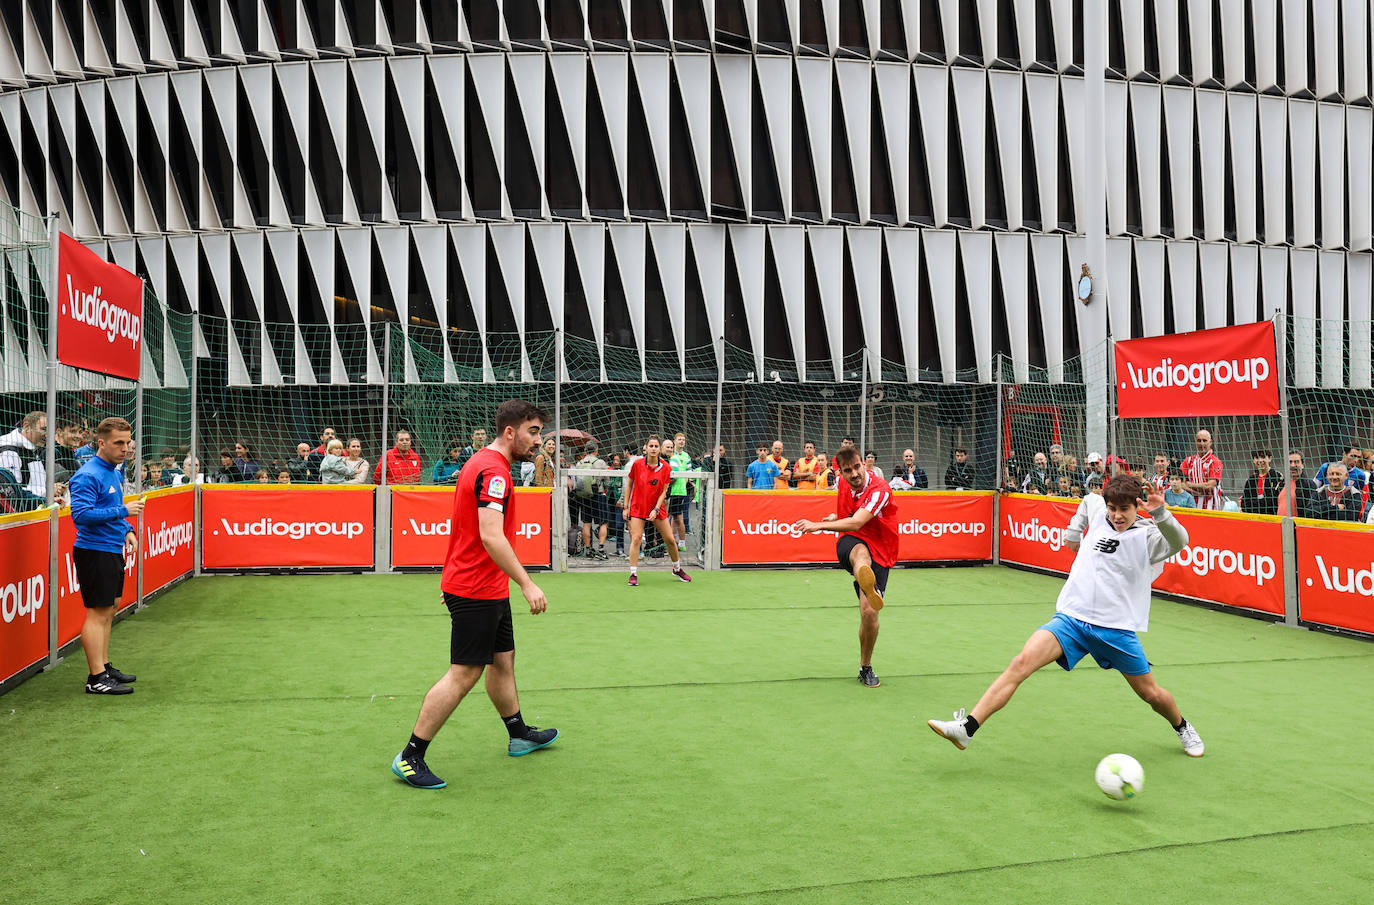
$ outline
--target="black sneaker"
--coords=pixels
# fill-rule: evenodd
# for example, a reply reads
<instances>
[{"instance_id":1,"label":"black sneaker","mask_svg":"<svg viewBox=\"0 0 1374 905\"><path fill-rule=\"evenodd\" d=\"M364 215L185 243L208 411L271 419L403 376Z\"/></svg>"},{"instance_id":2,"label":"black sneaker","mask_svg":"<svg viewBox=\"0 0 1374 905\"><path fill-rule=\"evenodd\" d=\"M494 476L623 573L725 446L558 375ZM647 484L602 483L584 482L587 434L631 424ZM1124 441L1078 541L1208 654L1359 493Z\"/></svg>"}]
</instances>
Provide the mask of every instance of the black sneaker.
<instances>
[{"instance_id":1,"label":"black sneaker","mask_svg":"<svg viewBox=\"0 0 1374 905\"><path fill-rule=\"evenodd\" d=\"M865 665L860 667L858 678L866 687L877 687L881 684L880 680L874 672L871 666Z\"/></svg>"},{"instance_id":2,"label":"black sneaker","mask_svg":"<svg viewBox=\"0 0 1374 905\"><path fill-rule=\"evenodd\" d=\"M435 775L428 767L423 758L417 757L404 758L402 751L394 758L391 769L394 774L411 786L424 789L438 789L446 787L446 782Z\"/></svg>"},{"instance_id":3,"label":"black sneaker","mask_svg":"<svg viewBox=\"0 0 1374 905\"><path fill-rule=\"evenodd\" d=\"M132 694L134 690L131 686L121 683L106 671L97 676L88 676L85 686L85 692L89 694L120 695Z\"/></svg>"},{"instance_id":4,"label":"black sneaker","mask_svg":"<svg viewBox=\"0 0 1374 905\"><path fill-rule=\"evenodd\" d=\"M548 746L558 739L560 732L556 729L542 729L532 726L528 726L526 735L522 738L510 739L508 743L508 755L513 757L522 756Z\"/></svg>"},{"instance_id":5,"label":"black sneaker","mask_svg":"<svg viewBox=\"0 0 1374 905\"><path fill-rule=\"evenodd\" d=\"M136 675L126 674L122 672L108 663L105 666L105 674L111 677L120 683L125 684L133 684L137 679Z\"/></svg>"},{"instance_id":6,"label":"black sneaker","mask_svg":"<svg viewBox=\"0 0 1374 905\"><path fill-rule=\"evenodd\" d=\"M610 558L604 549L599 549L595 551L595 557L600 561L606 561Z\"/></svg>"}]
</instances>

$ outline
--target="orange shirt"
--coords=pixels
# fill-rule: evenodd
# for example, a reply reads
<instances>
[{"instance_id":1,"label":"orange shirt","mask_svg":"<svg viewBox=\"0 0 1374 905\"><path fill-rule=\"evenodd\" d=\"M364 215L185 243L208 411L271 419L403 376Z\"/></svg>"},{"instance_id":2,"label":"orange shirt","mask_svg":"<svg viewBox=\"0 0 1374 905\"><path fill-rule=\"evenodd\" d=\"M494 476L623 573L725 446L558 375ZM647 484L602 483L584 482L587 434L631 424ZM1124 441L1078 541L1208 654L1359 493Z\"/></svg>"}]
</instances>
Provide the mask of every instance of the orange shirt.
<instances>
[{"instance_id":1,"label":"orange shirt","mask_svg":"<svg viewBox=\"0 0 1374 905\"><path fill-rule=\"evenodd\" d=\"M793 469L798 489L815 489L817 485L817 477L822 468L823 463L817 456L799 458L794 464Z\"/></svg>"},{"instance_id":2,"label":"orange shirt","mask_svg":"<svg viewBox=\"0 0 1374 905\"><path fill-rule=\"evenodd\" d=\"M780 472L787 471L789 464L789 460L785 457L781 457L770 455L768 459L776 464ZM774 480L774 490L780 489L784 490L789 488L789 483L787 479L780 476Z\"/></svg>"}]
</instances>

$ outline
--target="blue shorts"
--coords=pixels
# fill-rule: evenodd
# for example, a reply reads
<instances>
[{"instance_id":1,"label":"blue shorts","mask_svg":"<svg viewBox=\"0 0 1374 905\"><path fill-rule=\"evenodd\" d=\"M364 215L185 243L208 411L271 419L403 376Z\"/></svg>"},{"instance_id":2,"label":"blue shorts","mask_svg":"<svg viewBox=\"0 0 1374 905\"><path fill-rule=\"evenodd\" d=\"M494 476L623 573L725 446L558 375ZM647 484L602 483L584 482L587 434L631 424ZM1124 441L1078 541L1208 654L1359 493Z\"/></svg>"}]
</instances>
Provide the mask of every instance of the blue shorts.
<instances>
[{"instance_id":1,"label":"blue shorts","mask_svg":"<svg viewBox=\"0 0 1374 905\"><path fill-rule=\"evenodd\" d=\"M1054 634L1063 652L1056 662L1065 670L1071 670L1085 655L1090 654L1101 668L1115 669L1128 676L1148 674L1152 670L1137 634L1129 630L1100 627L1057 612L1050 622L1040 627Z\"/></svg>"}]
</instances>

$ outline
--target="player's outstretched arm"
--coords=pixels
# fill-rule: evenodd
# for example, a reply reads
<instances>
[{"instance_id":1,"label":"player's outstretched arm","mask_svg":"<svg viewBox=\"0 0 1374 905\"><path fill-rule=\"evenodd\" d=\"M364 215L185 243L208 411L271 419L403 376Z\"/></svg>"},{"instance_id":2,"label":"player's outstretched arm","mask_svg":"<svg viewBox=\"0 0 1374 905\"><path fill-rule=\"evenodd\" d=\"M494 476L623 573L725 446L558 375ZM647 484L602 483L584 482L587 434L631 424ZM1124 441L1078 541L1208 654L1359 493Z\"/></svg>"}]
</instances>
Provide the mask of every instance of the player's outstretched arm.
<instances>
[{"instance_id":1,"label":"player's outstretched arm","mask_svg":"<svg viewBox=\"0 0 1374 905\"><path fill-rule=\"evenodd\" d=\"M1147 507L1158 531L1150 537L1149 544L1150 560L1152 564L1165 561L1187 546L1188 536L1186 529L1170 512L1159 489L1152 487L1147 498Z\"/></svg>"},{"instance_id":2,"label":"player's outstretched arm","mask_svg":"<svg viewBox=\"0 0 1374 905\"><path fill-rule=\"evenodd\" d=\"M861 509L845 519L835 519L833 512L820 522L802 519L794 523L794 528L805 534L827 531L837 532L841 533L858 531L873 517L872 513L865 509Z\"/></svg>"},{"instance_id":3,"label":"player's outstretched arm","mask_svg":"<svg viewBox=\"0 0 1374 905\"><path fill-rule=\"evenodd\" d=\"M478 511L479 529L484 548L494 561L520 588L528 603L532 614L538 614L547 610L547 601L543 592L532 580L520 562L504 532L504 518L502 512L489 508L483 508Z\"/></svg>"}]
</instances>

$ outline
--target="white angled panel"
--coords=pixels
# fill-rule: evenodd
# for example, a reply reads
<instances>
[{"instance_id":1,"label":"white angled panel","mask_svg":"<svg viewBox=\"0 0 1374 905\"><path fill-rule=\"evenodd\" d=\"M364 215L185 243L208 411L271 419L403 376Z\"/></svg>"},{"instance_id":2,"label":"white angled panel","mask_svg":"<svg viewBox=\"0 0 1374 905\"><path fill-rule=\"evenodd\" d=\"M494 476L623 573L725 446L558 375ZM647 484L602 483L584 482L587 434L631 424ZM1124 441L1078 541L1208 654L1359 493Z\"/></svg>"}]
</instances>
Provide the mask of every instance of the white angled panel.
<instances>
[{"instance_id":1,"label":"white angled panel","mask_svg":"<svg viewBox=\"0 0 1374 905\"><path fill-rule=\"evenodd\" d=\"M1127 89L1126 84L1115 80L1106 80L1104 87L1104 122L1102 127L1106 154L1105 169L1108 234L1120 235L1127 232Z\"/></svg>"},{"instance_id":2,"label":"white angled panel","mask_svg":"<svg viewBox=\"0 0 1374 905\"><path fill-rule=\"evenodd\" d=\"M881 229L850 227L846 232L867 353L864 357L864 367L868 368L870 380L882 381L881 361L883 324L881 298L882 276L882 233Z\"/></svg>"},{"instance_id":3,"label":"white angled panel","mask_svg":"<svg viewBox=\"0 0 1374 905\"><path fill-rule=\"evenodd\" d=\"M1134 255L1136 282L1139 292L1143 336L1156 336L1164 334L1165 294L1165 242L1156 240L1139 239L1134 242L1133 251Z\"/></svg>"},{"instance_id":4,"label":"white angled panel","mask_svg":"<svg viewBox=\"0 0 1374 905\"><path fill-rule=\"evenodd\" d=\"M1193 156L1194 106L1192 89L1165 85L1163 92L1166 135L1168 140L1172 212L1175 238L1185 238L1193 235L1194 214L1193 209Z\"/></svg>"},{"instance_id":5,"label":"white angled panel","mask_svg":"<svg viewBox=\"0 0 1374 905\"><path fill-rule=\"evenodd\" d=\"M1312 4L1312 35L1314 46L1316 84L1314 90L1318 98L1326 98L1339 93L1340 32L1337 0L1318 0Z\"/></svg>"},{"instance_id":6,"label":"white angled panel","mask_svg":"<svg viewBox=\"0 0 1374 905\"><path fill-rule=\"evenodd\" d=\"M997 233L994 238L996 255L1010 344L1010 349L1016 383L1029 382L1029 302L1028 239L1024 233Z\"/></svg>"},{"instance_id":7,"label":"white angled panel","mask_svg":"<svg viewBox=\"0 0 1374 905\"><path fill-rule=\"evenodd\" d=\"M1289 309L1288 302L1288 274L1289 252L1286 247L1266 246L1260 248L1260 284L1262 299L1262 307L1259 311L1260 320L1270 319L1277 313L1286 315Z\"/></svg>"},{"instance_id":8,"label":"white angled panel","mask_svg":"<svg viewBox=\"0 0 1374 905\"><path fill-rule=\"evenodd\" d=\"M962 299L956 298L952 301L957 305L962 301L969 306L979 382L988 383L992 382L992 292L984 290L967 293ZM977 286L980 279L987 286L992 264L992 237L989 232L957 231L960 258L966 286Z\"/></svg>"},{"instance_id":9,"label":"white angled panel","mask_svg":"<svg viewBox=\"0 0 1374 905\"><path fill-rule=\"evenodd\" d=\"M1194 83L1201 83L1211 78L1214 71L1212 13L1213 2L1196 3L1185 4L1188 8L1188 20L1193 78Z\"/></svg>"},{"instance_id":10,"label":"white angled panel","mask_svg":"<svg viewBox=\"0 0 1374 905\"><path fill-rule=\"evenodd\" d=\"M1068 69L1074 58L1073 38L1075 21L1073 0L1050 0L1050 6L1055 43L1055 59L1057 69L1062 72Z\"/></svg>"},{"instance_id":11,"label":"white angled panel","mask_svg":"<svg viewBox=\"0 0 1374 905\"><path fill-rule=\"evenodd\" d=\"M871 209L871 62L856 60L837 60L835 64L841 97L844 126L848 141L849 154L860 222L869 222Z\"/></svg>"},{"instance_id":12,"label":"white angled panel","mask_svg":"<svg viewBox=\"0 0 1374 905\"><path fill-rule=\"evenodd\" d=\"M922 236L935 315L936 331L943 382L954 382L956 378L956 353L955 314L956 296L955 266L956 256L954 231L924 230ZM979 278L986 280L986 273Z\"/></svg>"},{"instance_id":13,"label":"white angled panel","mask_svg":"<svg viewBox=\"0 0 1374 905\"><path fill-rule=\"evenodd\" d=\"M799 379L806 380L806 348L807 323L810 310L805 301L805 228L797 226L768 226L768 239L775 259L784 308L787 313L786 324L794 355Z\"/></svg>"},{"instance_id":14,"label":"white angled panel","mask_svg":"<svg viewBox=\"0 0 1374 905\"><path fill-rule=\"evenodd\" d=\"M1023 81L1021 72L989 71L988 75L1000 163L998 176L1003 187L1008 229L1017 230L1023 226L1022 142L1023 98Z\"/></svg>"},{"instance_id":15,"label":"white angled panel","mask_svg":"<svg viewBox=\"0 0 1374 905\"><path fill-rule=\"evenodd\" d=\"M885 329L899 330L908 379L916 380L920 370L919 347L919 299L920 231L912 229L889 228L885 230L886 246L897 314L897 323L885 325Z\"/></svg>"},{"instance_id":16,"label":"white angled panel","mask_svg":"<svg viewBox=\"0 0 1374 905\"><path fill-rule=\"evenodd\" d=\"M347 109L347 62L340 61L319 61L312 64L313 79L325 109L333 112L327 118L336 152L340 161L347 161L348 145L351 141L349 120L345 113ZM339 175L343 183L343 219L348 222L357 222L359 217L347 167L343 166ZM498 161L502 158L498 152Z\"/></svg>"},{"instance_id":17,"label":"white angled panel","mask_svg":"<svg viewBox=\"0 0 1374 905\"><path fill-rule=\"evenodd\" d=\"M1374 364L1371 360L1371 292L1374 288L1371 284L1371 259L1370 255L1348 254L1347 259L1349 350L1349 386L1353 388L1369 388L1374 374Z\"/></svg>"},{"instance_id":18,"label":"white angled panel","mask_svg":"<svg viewBox=\"0 0 1374 905\"><path fill-rule=\"evenodd\" d=\"M1065 327L1063 315L1066 286L1064 263L1066 250L1061 236L1031 235L1031 244L1036 290L1044 341L1048 378L1051 383L1063 382L1064 342Z\"/></svg>"},{"instance_id":19,"label":"white angled panel","mask_svg":"<svg viewBox=\"0 0 1374 905\"><path fill-rule=\"evenodd\" d=\"M1161 194L1162 190L1160 145L1162 136L1161 89L1158 85L1132 82L1129 87L1139 198L1142 235L1149 237L1161 235Z\"/></svg>"},{"instance_id":20,"label":"white angled panel","mask_svg":"<svg viewBox=\"0 0 1374 905\"><path fill-rule=\"evenodd\" d=\"M1311 87L1308 82L1309 40L1307 13L1308 3L1303 0L1282 0L1281 4L1283 20L1282 26L1284 66L1283 79L1283 88L1290 95Z\"/></svg>"},{"instance_id":21,"label":"white angled panel","mask_svg":"<svg viewBox=\"0 0 1374 905\"><path fill-rule=\"evenodd\" d=\"M958 67L952 69L955 102L962 148L962 156L968 194L971 227L978 230L985 225L986 207L986 144L985 135L986 113L986 87L984 70Z\"/></svg>"},{"instance_id":22,"label":"white angled panel","mask_svg":"<svg viewBox=\"0 0 1374 905\"><path fill-rule=\"evenodd\" d=\"M475 86L479 107L479 111L468 111L471 115L465 124L466 129L485 134L490 143L498 176L502 184L501 195L502 217L510 218L509 202L505 190L505 63L502 55L490 54L473 54L466 57L467 65Z\"/></svg>"},{"instance_id":23,"label":"white angled panel","mask_svg":"<svg viewBox=\"0 0 1374 905\"><path fill-rule=\"evenodd\" d=\"M1293 245L1303 247L1315 244L1316 216L1316 104L1308 101L1289 100L1288 104L1290 152L1290 172Z\"/></svg>"},{"instance_id":24,"label":"white angled panel","mask_svg":"<svg viewBox=\"0 0 1374 905\"><path fill-rule=\"evenodd\" d=\"M373 235L385 274L386 284L402 325L408 325L411 313L409 309L409 263L410 259L409 232L404 226L375 227ZM302 233L309 253L313 244L321 244L314 237L321 234L332 235L332 231L308 230ZM480 306L485 314L485 294L479 298L471 298L474 309ZM322 248L321 255L326 251L332 256L332 241L327 249ZM460 258L460 266L466 269L467 261ZM478 317L479 325L484 318Z\"/></svg>"},{"instance_id":25,"label":"white angled panel","mask_svg":"<svg viewBox=\"0 0 1374 905\"><path fill-rule=\"evenodd\" d=\"M697 265L698 276L702 290L712 338L720 340L724 335L725 226L713 224L690 224L688 228L693 255Z\"/></svg>"},{"instance_id":26,"label":"white angled panel","mask_svg":"<svg viewBox=\"0 0 1374 905\"><path fill-rule=\"evenodd\" d=\"M659 280L663 290L675 347L678 352L680 370L685 367L686 232L682 224L649 224L648 230L659 275Z\"/></svg>"},{"instance_id":27,"label":"white angled panel","mask_svg":"<svg viewBox=\"0 0 1374 905\"><path fill-rule=\"evenodd\" d=\"M1227 296L1229 263L1228 246L1222 243L1211 243L1203 242L1198 245L1205 322L1202 326L1207 329L1228 326Z\"/></svg>"},{"instance_id":28,"label":"white angled panel","mask_svg":"<svg viewBox=\"0 0 1374 905\"><path fill-rule=\"evenodd\" d=\"M711 91L710 58L705 55L681 54L674 57L678 85L681 92L688 130L693 150L698 180L707 210L711 209Z\"/></svg>"},{"instance_id":29,"label":"white angled panel","mask_svg":"<svg viewBox=\"0 0 1374 905\"><path fill-rule=\"evenodd\" d=\"M1233 314L1232 323L1237 325L1252 323L1266 318L1260 310L1260 303L1258 287L1259 271L1258 245L1230 245L1231 291Z\"/></svg>"},{"instance_id":30,"label":"white angled panel","mask_svg":"<svg viewBox=\"0 0 1374 905\"><path fill-rule=\"evenodd\" d=\"M1317 309L1317 252L1313 249L1293 249L1290 253L1291 283L1291 308L1293 316L1293 385L1302 388L1317 387L1317 336L1318 332Z\"/></svg>"},{"instance_id":31,"label":"white angled panel","mask_svg":"<svg viewBox=\"0 0 1374 905\"><path fill-rule=\"evenodd\" d=\"M548 55L562 112L562 118L568 133L574 163L580 184L583 188L584 208L585 213L586 161L586 119L588 115L587 94L587 57L582 54L554 53Z\"/></svg>"},{"instance_id":32,"label":"white angled panel","mask_svg":"<svg viewBox=\"0 0 1374 905\"><path fill-rule=\"evenodd\" d=\"M642 351L645 347L645 300L646 284L645 269L646 261L645 252L646 234L644 224L609 224L608 229L637 347ZM643 356L640 357L642 367Z\"/></svg>"},{"instance_id":33,"label":"white angled panel","mask_svg":"<svg viewBox=\"0 0 1374 905\"><path fill-rule=\"evenodd\" d=\"M404 135L408 136L417 164L420 183L421 218L433 220L436 215L427 175L427 160L428 148L425 133L426 117L424 93L420 90L405 90L397 91L404 128ZM388 62L393 83L398 86L423 86L425 75L423 57L391 57ZM535 154L541 154L543 122L542 96L540 100L538 131L540 138L535 145ZM383 192L384 218L387 203L395 204L389 192ZM543 158L538 159L541 183L543 178ZM401 125L391 123L390 128L400 131ZM531 135L535 134L534 127L531 127Z\"/></svg>"},{"instance_id":34,"label":"white angled panel","mask_svg":"<svg viewBox=\"0 0 1374 905\"><path fill-rule=\"evenodd\" d=\"M821 300L821 310L826 313L827 333L836 380L841 379L843 366L843 335L839 313L843 311L843 269L844 237L843 230L838 227L810 227L807 232Z\"/></svg>"},{"instance_id":35,"label":"white angled panel","mask_svg":"<svg viewBox=\"0 0 1374 905\"><path fill-rule=\"evenodd\" d=\"M508 58L517 97L535 165L536 175L541 189L547 186L545 135L546 113L545 58L544 54L510 54ZM541 215L547 217L549 213L546 191L540 191Z\"/></svg>"},{"instance_id":36,"label":"white angled panel","mask_svg":"<svg viewBox=\"0 0 1374 905\"><path fill-rule=\"evenodd\" d=\"M486 271L487 253L486 228L479 225L456 225L450 227L450 236L457 259L472 312L482 343L482 366L483 382L492 382L494 378L486 343L487 329L487 275ZM588 293L588 304L597 336L602 336L601 325L598 318L602 296L598 285L598 293L595 297Z\"/></svg>"},{"instance_id":37,"label":"white angled panel","mask_svg":"<svg viewBox=\"0 0 1374 905\"><path fill-rule=\"evenodd\" d=\"M1020 66L1024 67L1038 59L1036 41L1037 37L1036 18L1036 10L1037 0L1013 0ZM1046 47L1047 52L1051 49Z\"/></svg>"},{"instance_id":38,"label":"white angled panel","mask_svg":"<svg viewBox=\"0 0 1374 905\"><path fill-rule=\"evenodd\" d=\"M438 88L437 95L443 121L442 132L436 125L433 140L437 142L444 140L441 136L445 134L460 171L465 170L465 137L466 133L465 86L463 57L456 55L435 55L427 58L431 77ZM465 180L460 179L462 195L462 215L465 219L471 216L471 207ZM578 146L573 144L574 156L581 181L583 156L576 154Z\"/></svg>"},{"instance_id":39,"label":"white angled panel","mask_svg":"<svg viewBox=\"0 0 1374 905\"><path fill-rule=\"evenodd\" d=\"M765 230L763 226L751 225L729 225L728 230L734 258L755 361L755 374L763 377L765 332L764 313L764 252Z\"/></svg>"},{"instance_id":40,"label":"white angled panel","mask_svg":"<svg viewBox=\"0 0 1374 905\"><path fill-rule=\"evenodd\" d=\"M267 65L237 67L237 71L242 87L242 92L249 104L255 128L263 146L263 152L269 161L273 159L276 138L274 134L272 67ZM267 209L258 213L267 216L268 222L275 225L286 224L289 220L286 204L275 169L270 167L267 176ZM283 142L291 140L284 137Z\"/></svg>"},{"instance_id":41,"label":"white angled panel","mask_svg":"<svg viewBox=\"0 0 1374 905\"><path fill-rule=\"evenodd\" d=\"M1264 217L1262 225L1265 242L1271 244L1285 243L1288 235L1288 182L1286 152L1287 148L1287 102L1282 97L1260 96L1258 102L1260 159Z\"/></svg>"},{"instance_id":42,"label":"white angled panel","mask_svg":"<svg viewBox=\"0 0 1374 905\"><path fill-rule=\"evenodd\" d=\"M565 310L564 306L565 284L565 247L566 227L561 224L529 224L528 231L554 327L559 330L565 329Z\"/></svg>"},{"instance_id":43,"label":"white angled panel","mask_svg":"<svg viewBox=\"0 0 1374 905\"><path fill-rule=\"evenodd\" d=\"M770 144L770 153L776 172L781 196L784 219L791 219L793 206L792 188L792 61L790 57L758 56L755 63L756 74L762 99Z\"/></svg>"},{"instance_id":44,"label":"white angled panel","mask_svg":"<svg viewBox=\"0 0 1374 905\"><path fill-rule=\"evenodd\" d=\"M1374 157L1368 150L1374 146L1374 111L1367 107L1348 106L1346 110L1346 123L1348 196L1353 202L1349 205L1348 244L1352 251L1368 251L1371 247L1371 204L1355 200L1374 198L1374 172L1371 168Z\"/></svg>"},{"instance_id":45,"label":"white angled panel","mask_svg":"<svg viewBox=\"0 0 1374 905\"><path fill-rule=\"evenodd\" d=\"M750 57L739 55L718 55L715 61L735 165L739 178L746 218L752 217L752 70Z\"/></svg>"},{"instance_id":46,"label":"white angled panel","mask_svg":"<svg viewBox=\"0 0 1374 905\"><path fill-rule=\"evenodd\" d=\"M568 225L568 235L572 242L577 269L581 276L583 291L599 351L604 340L605 256L606 228L603 224L577 224ZM606 379L603 353L601 365L601 381Z\"/></svg>"},{"instance_id":47,"label":"white angled panel","mask_svg":"<svg viewBox=\"0 0 1374 905\"><path fill-rule=\"evenodd\" d=\"M879 97L880 113L885 138L888 163L890 168L898 225L909 222L910 178L910 115L911 67L903 63L879 62L874 64Z\"/></svg>"},{"instance_id":48,"label":"white angled panel","mask_svg":"<svg viewBox=\"0 0 1374 905\"><path fill-rule=\"evenodd\" d=\"M1246 46L1247 42L1246 15L1247 0L1220 0L1220 14L1221 18L1224 83L1227 89L1243 85L1246 81L1245 66Z\"/></svg>"},{"instance_id":49,"label":"white angled panel","mask_svg":"<svg viewBox=\"0 0 1374 905\"><path fill-rule=\"evenodd\" d=\"M1118 339L1132 338L1132 327L1131 308L1133 288L1131 265L1132 242L1127 238L1108 238L1106 242L1106 282L1108 309L1108 325L1111 336Z\"/></svg>"},{"instance_id":50,"label":"white angled panel","mask_svg":"<svg viewBox=\"0 0 1374 905\"><path fill-rule=\"evenodd\" d=\"M999 4L987 3L977 3L980 34L982 41L982 59L985 63L989 63L996 59L998 54L998 28Z\"/></svg>"},{"instance_id":51,"label":"white angled panel","mask_svg":"<svg viewBox=\"0 0 1374 905\"><path fill-rule=\"evenodd\" d=\"M395 130L400 133L401 123L389 123L387 119L386 62L380 58L369 58L350 61L353 83L362 108L363 122L350 122L351 142L369 141L376 161L387 161L386 147L388 130ZM398 219L394 199L387 174L381 173L377 177L380 183L380 196L382 200L382 220L395 223ZM400 90L398 96L422 97L419 92ZM329 108L335 117L343 118L343 109ZM347 156L341 156L341 160L347 161Z\"/></svg>"},{"instance_id":52,"label":"white angled panel","mask_svg":"<svg viewBox=\"0 0 1374 905\"><path fill-rule=\"evenodd\" d=\"M1177 4L1165 2L1152 3L1155 19L1155 28L1159 43L1158 54L1161 80L1167 81L1179 75L1180 69L1179 12Z\"/></svg>"},{"instance_id":53,"label":"white angled panel","mask_svg":"<svg viewBox=\"0 0 1374 905\"><path fill-rule=\"evenodd\" d=\"M487 228L496 257L501 280L513 314L520 342L523 348L526 326L525 252L524 229L523 224L494 224ZM521 380L527 382L533 379L527 354L521 357Z\"/></svg>"},{"instance_id":54,"label":"white angled panel","mask_svg":"<svg viewBox=\"0 0 1374 905\"><path fill-rule=\"evenodd\" d=\"M1123 33L1125 76L1131 80L1145 71L1145 0L1120 0L1120 11Z\"/></svg>"},{"instance_id":55,"label":"white angled panel","mask_svg":"<svg viewBox=\"0 0 1374 905\"><path fill-rule=\"evenodd\" d=\"M1087 210L1084 193L1086 164L1085 155L1086 134L1084 122L1084 85L1081 79L1061 77L1062 107L1064 117L1072 195L1074 203L1075 223L1082 224L1086 223ZM1099 124L1094 124L1094 128L1099 128Z\"/></svg>"},{"instance_id":56,"label":"white angled panel","mask_svg":"<svg viewBox=\"0 0 1374 905\"><path fill-rule=\"evenodd\" d=\"M1364 0L1345 0L1341 5L1343 46L1341 55L1344 62L1342 96L1347 101L1355 101L1365 95L1369 87L1370 4ZM1352 378L1355 371L1352 363Z\"/></svg>"},{"instance_id":57,"label":"white angled panel","mask_svg":"<svg viewBox=\"0 0 1374 905\"><path fill-rule=\"evenodd\" d=\"M814 167L822 219L829 220L832 212L832 198L831 103L831 60L797 57L796 62L798 80L807 129L807 138Z\"/></svg>"},{"instance_id":58,"label":"white angled panel","mask_svg":"<svg viewBox=\"0 0 1374 905\"><path fill-rule=\"evenodd\" d=\"M630 55L656 166L659 188L665 203L665 210L672 210L670 195L670 128L669 57L660 53L636 54Z\"/></svg>"},{"instance_id":59,"label":"white angled panel","mask_svg":"<svg viewBox=\"0 0 1374 905\"><path fill-rule=\"evenodd\" d=\"M1188 241L1175 241L1166 243L1166 249L1175 333L1191 332L1202 327L1197 322L1196 310L1197 290L1197 265L1198 249L1196 243Z\"/></svg>"},{"instance_id":60,"label":"white angled panel","mask_svg":"<svg viewBox=\"0 0 1374 905\"><path fill-rule=\"evenodd\" d=\"M948 114L949 68L919 65L914 67L916 82L916 99L928 172L934 221L937 226L948 224Z\"/></svg>"},{"instance_id":61,"label":"white angled panel","mask_svg":"<svg viewBox=\"0 0 1374 905\"><path fill-rule=\"evenodd\" d=\"M1025 80L1031 135L1034 152L1036 176L1039 192L1039 202L1042 230L1051 231L1058 229L1058 150L1059 134L1058 77L1050 74L1026 73Z\"/></svg>"},{"instance_id":62,"label":"white angled panel","mask_svg":"<svg viewBox=\"0 0 1374 905\"><path fill-rule=\"evenodd\" d=\"M1255 62L1255 88L1262 93L1279 86L1278 53L1279 33L1278 0L1251 0L1251 9L1255 26L1250 33L1252 37Z\"/></svg>"},{"instance_id":63,"label":"white angled panel","mask_svg":"<svg viewBox=\"0 0 1374 905\"><path fill-rule=\"evenodd\" d=\"M309 85L310 77L309 63L278 64L274 69L282 94L284 105L291 123L291 134L278 136L279 140L295 142L303 160L310 161ZM311 224L323 224L323 216L313 179L306 179L306 201L305 220ZM319 141L327 140L320 136Z\"/></svg>"},{"instance_id":64,"label":"white angled panel","mask_svg":"<svg viewBox=\"0 0 1374 905\"><path fill-rule=\"evenodd\" d=\"M1199 137L1199 164L1201 176L1203 204L1202 219L1204 241L1221 241L1225 232L1224 202L1225 192L1225 96L1221 91L1199 90L1195 93L1197 105L1197 121Z\"/></svg>"},{"instance_id":65,"label":"white angled panel","mask_svg":"<svg viewBox=\"0 0 1374 905\"><path fill-rule=\"evenodd\" d=\"M1318 253L1320 321L1320 362L1321 386L1325 388L1339 388L1344 386L1344 360L1345 284L1346 256L1343 252L1323 251Z\"/></svg>"},{"instance_id":66,"label":"white angled panel","mask_svg":"<svg viewBox=\"0 0 1374 905\"><path fill-rule=\"evenodd\" d=\"M961 3L957 0L937 0L940 8L940 21L944 34L944 43L946 54L946 59L951 61L960 55L959 32L959 16Z\"/></svg>"},{"instance_id":67,"label":"white angled panel","mask_svg":"<svg viewBox=\"0 0 1374 905\"><path fill-rule=\"evenodd\" d=\"M1243 243L1255 242L1257 235L1256 189L1257 185L1257 149L1255 144L1257 131L1257 104L1255 96L1247 93L1231 92L1227 96L1231 175L1236 219L1236 241Z\"/></svg>"},{"instance_id":68,"label":"white angled panel","mask_svg":"<svg viewBox=\"0 0 1374 905\"><path fill-rule=\"evenodd\" d=\"M1321 229L1321 247L1331 249L1345 246L1345 228L1346 212L1344 155L1346 146L1345 127L1345 107L1324 103L1318 105L1319 152L1322 163L1321 167L1319 212ZM1374 200L1366 195L1359 204L1367 209ZM1371 149L1366 144L1364 157L1368 159Z\"/></svg>"}]
</instances>

